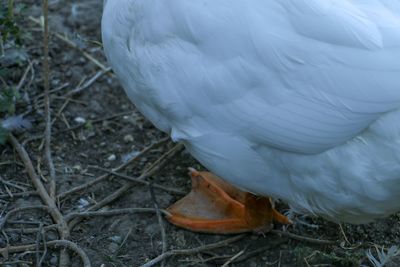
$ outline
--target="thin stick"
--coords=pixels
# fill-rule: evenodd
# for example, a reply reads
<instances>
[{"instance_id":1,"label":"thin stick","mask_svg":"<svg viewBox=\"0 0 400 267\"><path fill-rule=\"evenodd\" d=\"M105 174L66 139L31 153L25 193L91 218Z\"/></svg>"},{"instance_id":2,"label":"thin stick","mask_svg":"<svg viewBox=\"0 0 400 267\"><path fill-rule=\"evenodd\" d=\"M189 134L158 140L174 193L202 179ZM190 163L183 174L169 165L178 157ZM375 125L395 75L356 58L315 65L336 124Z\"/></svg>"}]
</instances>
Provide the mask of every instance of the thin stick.
<instances>
[{"instance_id":1,"label":"thin stick","mask_svg":"<svg viewBox=\"0 0 400 267\"><path fill-rule=\"evenodd\" d=\"M74 43L65 36L62 35L58 33L54 33L56 37L64 42L71 47L81 52L83 55L85 57L92 62L101 69L105 71L107 70L107 67L105 66L101 63L98 60L88 53L84 51L83 51ZM40 20L31 16L30 15L29 20L30 20L36 24L42 26L42 24Z\"/></svg>"},{"instance_id":2,"label":"thin stick","mask_svg":"<svg viewBox=\"0 0 400 267\"><path fill-rule=\"evenodd\" d=\"M49 90L49 94L53 94L64 89L70 85L70 83L66 82L68 83L65 83L51 90ZM46 97L44 93L41 94L37 95L34 100L34 102L38 102L40 98Z\"/></svg>"},{"instance_id":3,"label":"thin stick","mask_svg":"<svg viewBox=\"0 0 400 267\"><path fill-rule=\"evenodd\" d=\"M27 189L23 187L13 183L5 180L0 176L0 182L11 187L13 187L22 191L26 191Z\"/></svg>"},{"instance_id":4,"label":"thin stick","mask_svg":"<svg viewBox=\"0 0 400 267\"><path fill-rule=\"evenodd\" d=\"M35 249L36 263L38 267L41 267L40 260L40 250L39 252L40 246L41 233L43 226L43 224L40 224L39 229L39 230L36 235L36 242L35 246L36 245Z\"/></svg>"},{"instance_id":5,"label":"thin stick","mask_svg":"<svg viewBox=\"0 0 400 267\"><path fill-rule=\"evenodd\" d=\"M246 249L242 250L238 253L232 257L221 266L222 267L226 267L230 265L232 263L238 258L242 255L244 254L245 250Z\"/></svg>"},{"instance_id":6,"label":"thin stick","mask_svg":"<svg viewBox=\"0 0 400 267\"><path fill-rule=\"evenodd\" d=\"M46 124L44 136L45 136L45 156L49 171L50 175L50 180L49 191L50 197L54 199L56 190L55 174L55 170L51 154L51 119L50 106L49 89L50 85L49 80L49 75L50 71L49 66L49 36L48 13L48 0L43 0L43 18L44 16L43 34L43 81L45 101L45 120Z\"/></svg>"},{"instance_id":7,"label":"thin stick","mask_svg":"<svg viewBox=\"0 0 400 267\"><path fill-rule=\"evenodd\" d=\"M0 231L2 231L4 226L9 218L13 215L20 212L30 210L40 210L48 212L50 215L51 213L51 211L49 207L48 206L40 205L38 206L30 206L17 208L12 210L8 212L5 216L0 222Z\"/></svg>"},{"instance_id":8,"label":"thin stick","mask_svg":"<svg viewBox=\"0 0 400 267\"><path fill-rule=\"evenodd\" d=\"M95 74L92 78L87 81L82 85L68 92L65 96L68 97L80 93L93 85L99 78L108 73L112 70L111 69L110 67L108 68L100 71Z\"/></svg>"},{"instance_id":9,"label":"thin stick","mask_svg":"<svg viewBox=\"0 0 400 267\"><path fill-rule=\"evenodd\" d=\"M104 121L114 119L114 118L130 114L134 111L128 111L126 112L122 112L117 114L111 115L107 117L98 119L91 121L92 124L100 123ZM67 129L65 129L57 131L54 132L54 135L60 134L75 130L79 129L85 126L85 124L80 124ZM23 143L24 145L29 142L38 140L44 138L44 136L42 135L37 135L30 137L23 141Z\"/></svg>"},{"instance_id":10,"label":"thin stick","mask_svg":"<svg viewBox=\"0 0 400 267\"><path fill-rule=\"evenodd\" d=\"M179 195L184 195L188 194L184 191L173 188L166 187L158 184L152 183L136 178L123 174L119 173L99 167L95 166L89 166L89 168L91 168L103 171L113 175L114 176L122 178L128 181L134 182L149 186L151 183L152 187L153 187L167 192Z\"/></svg>"},{"instance_id":11,"label":"thin stick","mask_svg":"<svg viewBox=\"0 0 400 267\"><path fill-rule=\"evenodd\" d=\"M84 190L90 187L95 184L100 182L108 178L111 174L110 173L106 174L105 174L98 177L93 180L64 192L60 193L57 197L57 198L62 199L71 194L79 192ZM170 139L168 138L164 138L159 141L155 143L152 144L141 151L134 157L128 161L113 169L112 171L114 172L121 170L131 164L150 151L160 146Z\"/></svg>"},{"instance_id":12,"label":"thin stick","mask_svg":"<svg viewBox=\"0 0 400 267\"><path fill-rule=\"evenodd\" d=\"M271 249L273 247L277 247L281 244L285 243L288 240L286 239L283 240L283 239L276 242L272 243L274 244L269 244L265 246L260 247L241 256L233 261L235 263L241 262L246 260L267 250Z\"/></svg>"},{"instance_id":13,"label":"thin stick","mask_svg":"<svg viewBox=\"0 0 400 267\"><path fill-rule=\"evenodd\" d=\"M25 228L19 227L21 228L8 228L3 231L8 232L17 233L26 234L32 234L37 233L38 230L39 232L39 228ZM57 224L51 224L53 225L44 226L44 228L43 228L46 232L48 231L57 230L58 228Z\"/></svg>"},{"instance_id":14,"label":"thin stick","mask_svg":"<svg viewBox=\"0 0 400 267\"><path fill-rule=\"evenodd\" d=\"M164 223L162 219L161 213L157 202L152 184L150 184L149 187L150 194L156 211L157 219L159 224L162 242L162 254L164 254L166 252L167 248L167 242L165 230ZM161 265L162 267L165 266L165 260L166 259L162 260Z\"/></svg>"},{"instance_id":15,"label":"thin stick","mask_svg":"<svg viewBox=\"0 0 400 267\"><path fill-rule=\"evenodd\" d=\"M70 241L66 240L56 240L47 242L48 247L58 248L62 247L63 248L67 248L76 253L81 259L83 263L84 267L91 267L91 264L89 258L84 251L80 248L74 243ZM34 250L36 245L37 244L29 244L31 245L11 246L4 248L0 248L0 254L9 253L14 253L27 251Z\"/></svg>"},{"instance_id":16,"label":"thin stick","mask_svg":"<svg viewBox=\"0 0 400 267\"><path fill-rule=\"evenodd\" d=\"M210 244L205 245L195 248L190 249L174 250L168 251L151 260L145 264L140 267L151 267L155 265L161 261L168 258L172 256L181 255L187 255L196 254L201 252L218 248L226 246L232 243L234 243L242 239L246 236L248 235L245 234L241 234L225 240Z\"/></svg>"},{"instance_id":17,"label":"thin stick","mask_svg":"<svg viewBox=\"0 0 400 267\"><path fill-rule=\"evenodd\" d=\"M54 199L50 197L38 175L36 173L34 167L30 158L28 154L25 149L13 135L9 133L9 139L11 143L21 159L25 166L25 168L33 184L42 200L49 209L50 214L54 221L59 225L58 229L61 239L67 239L70 237L70 233L69 228L60 211L58 208ZM64 262L61 262L62 257L60 257L60 266L64 266Z\"/></svg>"},{"instance_id":18,"label":"thin stick","mask_svg":"<svg viewBox=\"0 0 400 267\"><path fill-rule=\"evenodd\" d=\"M26 191L28 192L15 193L14 192L12 197L7 194L2 194L0 195L0 199L7 198L12 198L12 199L16 197L26 197L34 195L37 195L37 192L35 191Z\"/></svg>"},{"instance_id":19,"label":"thin stick","mask_svg":"<svg viewBox=\"0 0 400 267\"><path fill-rule=\"evenodd\" d=\"M183 144L178 144L174 146L174 147L164 154L155 162L138 177L139 180L143 180L148 177L152 175L164 167L166 163L170 160L178 153L183 149ZM89 208L88 211L92 211L97 210L105 206L114 201L120 197L128 191L134 184L129 182L122 186L116 191L112 194L106 197L94 205ZM69 226L71 230L80 222L80 218L76 218L76 219L70 222Z\"/></svg>"},{"instance_id":20,"label":"thin stick","mask_svg":"<svg viewBox=\"0 0 400 267\"><path fill-rule=\"evenodd\" d=\"M341 223L338 224L341 232L344 238L346 243L351 246L353 245L349 242L349 241L345 233Z\"/></svg>"},{"instance_id":21,"label":"thin stick","mask_svg":"<svg viewBox=\"0 0 400 267\"><path fill-rule=\"evenodd\" d=\"M42 266L44 260L47 254L47 243L45 233L45 228L42 227L40 230L41 236L43 243L43 245L44 249L43 254L39 261L38 266Z\"/></svg>"},{"instance_id":22,"label":"thin stick","mask_svg":"<svg viewBox=\"0 0 400 267\"><path fill-rule=\"evenodd\" d=\"M15 90L18 92L19 92L26 80L28 74L32 68L32 62L30 62L24 73L17 86Z\"/></svg>"},{"instance_id":23,"label":"thin stick","mask_svg":"<svg viewBox=\"0 0 400 267\"><path fill-rule=\"evenodd\" d=\"M150 208L127 208L125 209L118 209L106 211L98 211L78 212L74 212L70 213L66 216L65 217L66 221L69 221L76 218L85 218L106 217L110 217L114 216L130 214L145 213L156 213L156 209ZM161 214L162 213L166 216L170 216L170 213L165 210L161 209L160 210Z\"/></svg>"},{"instance_id":24,"label":"thin stick","mask_svg":"<svg viewBox=\"0 0 400 267\"><path fill-rule=\"evenodd\" d=\"M320 245L332 245L336 244L336 242L328 240L324 240L307 237L302 236L294 234L289 232L278 230L277 230L274 229L269 232L271 233L282 236L288 237L292 239L304 242Z\"/></svg>"}]
</instances>

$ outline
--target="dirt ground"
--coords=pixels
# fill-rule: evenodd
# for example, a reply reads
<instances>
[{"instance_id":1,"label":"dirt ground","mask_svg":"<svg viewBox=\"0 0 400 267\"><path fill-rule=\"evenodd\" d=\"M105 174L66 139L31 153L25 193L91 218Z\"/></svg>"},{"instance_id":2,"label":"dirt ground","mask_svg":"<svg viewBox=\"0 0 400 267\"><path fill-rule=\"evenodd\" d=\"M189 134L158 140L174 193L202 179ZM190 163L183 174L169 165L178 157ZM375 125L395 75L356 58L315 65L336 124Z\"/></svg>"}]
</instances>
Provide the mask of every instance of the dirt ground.
<instances>
[{"instance_id":1,"label":"dirt ground","mask_svg":"<svg viewBox=\"0 0 400 267\"><path fill-rule=\"evenodd\" d=\"M298 217L295 224L286 228L276 224L273 232L265 235L247 234L243 236L230 236L199 234L180 229L163 220L166 236L163 243L158 218L154 211L155 203L165 209L191 187L186 171L187 167L203 168L190 155L169 141L161 142L166 136L155 128L134 109L112 72L102 73L102 66L107 66L101 47L100 23L103 0L68 1L52 0L50 4L50 17L52 37L50 47L51 67L51 113L53 117L52 151L57 180L57 204L64 218L69 218L70 240L86 253L93 266L140 266L162 254L162 246L166 243L166 251L199 248L180 254L176 252L167 255L164 266L361 266L374 266L367 257L368 250L378 259L375 247L386 250L400 242L399 214L367 225L340 225L326 221L320 218ZM60 239L52 220L43 209L31 206L43 205L33 186L24 165L9 141L5 146L0 146L0 249L0 266L34 266L41 260L44 266L57 266L61 251L50 242ZM22 97L17 106L17 113L26 113L33 124L32 129L14 134L25 148L44 184L50 176L43 157L43 135L45 124L43 103L42 48L42 27L27 17L40 18L41 12L40 1L20 1L26 4L23 48L6 48L6 56L10 57L8 68L12 70L7 77L6 83L11 86L23 81L20 91ZM142 176L142 181L152 182L155 194L153 199L148 185L127 180ZM80 257L70 252L72 266L83 266ZM68 191L94 180L99 181L74 192ZM12 248L28 244L35 244L30 248L13 252ZM400 259L395 257L385 266L400 266ZM88 210L101 212L82 217L75 215ZM157 170L147 175L142 175L154 162ZM22 207L31 207L20 211L7 218L9 212ZM132 208L149 208L151 212L140 212ZM279 204L279 209L284 213L287 209L286 204ZM321 244L318 240L330 240L333 244ZM114 170L131 159L130 165ZM201 246L220 242L213 248ZM70 94L73 89L82 89L78 93ZM109 214L116 209L119 214ZM164 161L163 153L169 153ZM146 153L140 152L150 147ZM98 79L92 79L98 73ZM116 173L109 175L113 169ZM66 40L73 43L74 48ZM118 189L121 194L116 196Z\"/></svg>"}]
</instances>

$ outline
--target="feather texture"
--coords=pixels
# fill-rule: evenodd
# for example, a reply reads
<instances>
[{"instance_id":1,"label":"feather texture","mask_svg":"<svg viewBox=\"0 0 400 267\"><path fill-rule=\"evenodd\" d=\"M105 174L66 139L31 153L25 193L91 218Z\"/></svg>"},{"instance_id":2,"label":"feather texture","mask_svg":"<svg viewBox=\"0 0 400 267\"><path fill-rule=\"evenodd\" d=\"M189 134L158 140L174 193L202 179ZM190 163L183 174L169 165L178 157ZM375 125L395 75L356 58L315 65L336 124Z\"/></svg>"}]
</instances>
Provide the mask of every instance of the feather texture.
<instances>
[{"instance_id":1,"label":"feather texture","mask_svg":"<svg viewBox=\"0 0 400 267\"><path fill-rule=\"evenodd\" d=\"M234 184L252 192L281 198L300 209L338 220L361 223L400 210L400 111L400 1L394 0L277 0L221 1L203 0L190 1L182 0L121 0L107 2L103 14L103 39L106 56L130 98L145 116L174 139L183 141L190 152L207 167Z\"/></svg>"},{"instance_id":2,"label":"feather texture","mask_svg":"<svg viewBox=\"0 0 400 267\"><path fill-rule=\"evenodd\" d=\"M18 115L16 116L12 116L7 118L0 122L0 126L5 129L9 131L15 131L25 129L30 129L32 126L31 122L27 119L25 117L24 119L22 115Z\"/></svg>"}]
</instances>

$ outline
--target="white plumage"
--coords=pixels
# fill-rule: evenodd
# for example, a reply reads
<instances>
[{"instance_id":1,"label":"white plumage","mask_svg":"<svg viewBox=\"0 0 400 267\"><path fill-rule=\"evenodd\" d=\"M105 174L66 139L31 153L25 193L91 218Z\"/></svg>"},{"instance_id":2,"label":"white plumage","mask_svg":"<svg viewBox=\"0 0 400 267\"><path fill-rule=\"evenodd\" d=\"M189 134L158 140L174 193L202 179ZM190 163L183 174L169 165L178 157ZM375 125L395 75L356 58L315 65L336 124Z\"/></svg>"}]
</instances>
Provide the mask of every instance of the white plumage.
<instances>
[{"instance_id":1,"label":"white plumage","mask_svg":"<svg viewBox=\"0 0 400 267\"><path fill-rule=\"evenodd\" d=\"M141 112L160 129L170 134L174 140L182 141L193 156L208 168L231 183L250 192L282 199L294 207L335 220L357 223L369 221L400 210L400 0L248 0L244 1L222 0L116 0L106 2L103 17L103 39L106 56L130 98Z\"/></svg>"}]
</instances>

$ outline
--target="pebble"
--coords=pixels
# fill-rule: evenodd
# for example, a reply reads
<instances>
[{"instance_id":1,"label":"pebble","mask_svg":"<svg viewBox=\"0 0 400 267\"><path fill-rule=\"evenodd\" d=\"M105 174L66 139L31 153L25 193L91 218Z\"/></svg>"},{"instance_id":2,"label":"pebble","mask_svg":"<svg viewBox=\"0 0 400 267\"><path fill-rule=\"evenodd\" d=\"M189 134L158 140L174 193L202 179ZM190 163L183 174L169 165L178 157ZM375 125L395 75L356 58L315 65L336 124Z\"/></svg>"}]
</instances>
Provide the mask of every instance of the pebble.
<instances>
[{"instance_id":1,"label":"pebble","mask_svg":"<svg viewBox=\"0 0 400 267\"><path fill-rule=\"evenodd\" d=\"M129 135L125 135L123 139L125 143L129 143L134 141L134 139L132 135L128 134Z\"/></svg>"},{"instance_id":2,"label":"pebble","mask_svg":"<svg viewBox=\"0 0 400 267\"><path fill-rule=\"evenodd\" d=\"M107 159L109 161L115 161L117 158L115 154L111 154Z\"/></svg>"},{"instance_id":3,"label":"pebble","mask_svg":"<svg viewBox=\"0 0 400 267\"><path fill-rule=\"evenodd\" d=\"M78 172L81 172L82 170L82 166L78 164L76 165L75 165L71 168L74 170Z\"/></svg>"},{"instance_id":4,"label":"pebble","mask_svg":"<svg viewBox=\"0 0 400 267\"><path fill-rule=\"evenodd\" d=\"M80 124L82 124L86 123L86 119L82 117L77 117L73 120L76 122Z\"/></svg>"}]
</instances>

